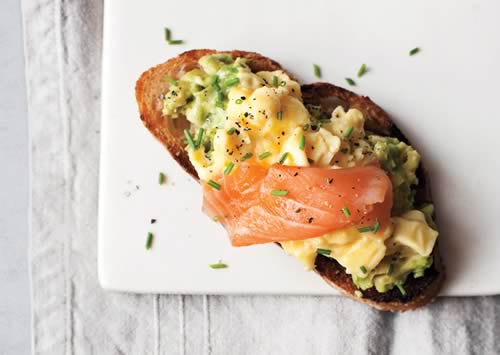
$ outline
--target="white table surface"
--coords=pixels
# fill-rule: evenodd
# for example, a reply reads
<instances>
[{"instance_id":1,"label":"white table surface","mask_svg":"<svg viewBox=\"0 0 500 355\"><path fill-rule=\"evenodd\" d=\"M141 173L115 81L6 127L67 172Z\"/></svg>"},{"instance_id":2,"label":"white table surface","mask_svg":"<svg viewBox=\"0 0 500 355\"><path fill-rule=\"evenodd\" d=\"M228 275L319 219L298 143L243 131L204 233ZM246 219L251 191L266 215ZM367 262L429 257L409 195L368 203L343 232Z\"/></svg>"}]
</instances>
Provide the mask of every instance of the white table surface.
<instances>
[{"instance_id":1,"label":"white table surface","mask_svg":"<svg viewBox=\"0 0 500 355\"><path fill-rule=\"evenodd\" d=\"M28 185L29 158L27 114L26 102L24 68L21 14L20 0L0 0L0 172L0 316L0 354L7 355L29 354L31 350L31 326L28 258L28 198L29 194Z\"/></svg>"}]
</instances>

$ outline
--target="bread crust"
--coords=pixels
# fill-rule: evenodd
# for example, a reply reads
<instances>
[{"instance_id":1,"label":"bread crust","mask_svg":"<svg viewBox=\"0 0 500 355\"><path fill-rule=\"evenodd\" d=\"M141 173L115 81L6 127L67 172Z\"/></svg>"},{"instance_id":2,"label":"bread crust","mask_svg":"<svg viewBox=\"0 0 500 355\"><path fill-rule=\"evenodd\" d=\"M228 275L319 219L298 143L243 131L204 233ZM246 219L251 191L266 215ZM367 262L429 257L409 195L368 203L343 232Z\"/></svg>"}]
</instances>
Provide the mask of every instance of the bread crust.
<instances>
[{"instance_id":1,"label":"bread crust","mask_svg":"<svg viewBox=\"0 0 500 355\"><path fill-rule=\"evenodd\" d=\"M183 167L185 171L198 181L198 176L184 148L184 128L190 127L188 121L183 117L168 119L162 115L162 95L168 91L168 76L177 79L185 73L198 67L198 60L206 54L230 54L234 58L241 57L247 59L247 63L253 71L265 71L283 70L280 64L273 60L256 53L236 50L228 51L217 51L209 49L200 49L188 51L148 70L141 75L136 85L136 95L141 119L146 127L166 148L175 160ZM315 270L328 284L340 290L349 297L383 311L405 311L414 309L433 301L437 296L444 280L444 270L436 245L433 251L434 262L432 267L427 269L423 277L416 279L409 277L404 285L407 294L404 298L396 288L385 293L378 293L374 288L364 291L362 299L355 295L356 288L351 277L339 263L333 259L318 255ZM408 141L391 120L388 114L368 97L361 96L332 84L320 82L308 85L301 85L304 104L320 105L330 115L334 108L341 104L345 109L356 108L361 111L366 119L366 129L380 135L396 137L408 143ZM427 175L422 167L417 172L419 183L417 194L417 203L430 202L431 198Z\"/></svg>"}]
</instances>

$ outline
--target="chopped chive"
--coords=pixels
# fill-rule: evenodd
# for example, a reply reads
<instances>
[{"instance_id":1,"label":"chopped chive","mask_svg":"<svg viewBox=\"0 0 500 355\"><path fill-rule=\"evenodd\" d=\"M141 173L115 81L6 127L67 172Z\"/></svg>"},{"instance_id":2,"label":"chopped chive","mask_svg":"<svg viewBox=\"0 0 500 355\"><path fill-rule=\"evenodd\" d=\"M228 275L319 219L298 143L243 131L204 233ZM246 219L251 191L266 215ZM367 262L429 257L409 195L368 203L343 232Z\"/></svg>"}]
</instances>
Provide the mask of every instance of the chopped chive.
<instances>
[{"instance_id":1,"label":"chopped chive","mask_svg":"<svg viewBox=\"0 0 500 355\"><path fill-rule=\"evenodd\" d=\"M367 272L367 270L365 266L363 265L361 266L360 267L361 272L366 274Z\"/></svg>"},{"instance_id":2,"label":"chopped chive","mask_svg":"<svg viewBox=\"0 0 500 355\"><path fill-rule=\"evenodd\" d=\"M366 64L362 64L357 73L358 78L359 77L361 77L367 72L367 68Z\"/></svg>"},{"instance_id":3,"label":"chopped chive","mask_svg":"<svg viewBox=\"0 0 500 355\"><path fill-rule=\"evenodd\" d=\"M218 75L214 75L212 78L212 82L211 84L213 88L217 91L220 91L221 89L219 83L219 77Z\"/></svg>"},{"instance_id":4,"label":"chopped chive","mask_svg":"<svg viewBox=\"0 0 500 355\"><path fill-rule=\"evenodd\" d=\"M402 295L402 296L406 296L407 295L406 291L400 282L399 281L395 283L396 286L399 290Z\"/></svg>"},{"instance_id":5,"label":"chopped chive","mask_svg":"<svg viewBox=\"0 0 500 355\"><path fill-rule=\"evenodd\" d=\"M305 149L305 137L303 134L300 139L299 146L300 149L303 150Z\"/></svg>"},{"instance_id":6,"label":"chopped chive","mask_svg":"<svg viewBox=\"0 0 500 355\"><path fill-rule=\"evenodd\" d=\"M202 128L201 127L198 131L195 143L197 149L198 148L200 147L204 132L204 129Z\"/></svg>"},{"instance_id":7,"label":"chopped chive","mask_svg":"<svg viewBox=\"0 0 500 355\"><path fill-rule=\"evenodd\" d=\"M243 101L243 100L239 98L235 100L236 105L237 104L241 104Z\"/></svg>"},{"instance_id":8,"label":"chopped chive","mask_svg":"<svg viewBox=\"0 0 500 355\"><path fill-rule=\"evenodd\" d=\"M317 248L316 251L317 254L325 255L329 255L331 254L331 250L329 249L327 249Z\"/></svg>"},{"instance_id":9,"label":"chopped chive","mask_svg":"<svg viewBox=\"0 0 500 355\"><path fill-rule=\"evenodd\" d=\"M234 163L232 162L230 162L226 167L224 171L224 172L225 175L229 175L232 170L234 167Z\"/></svg>"},{"instance_id":10,"label":"chopped chive","mask_svg":"<svg viewBox=\"0 0 500 355\"><path fill-rule=\"evenodd\" d=\"M277 76L273 76L273 86L277 88L279 84L278 78Z\"/></svg>"},{"instance_id":11,"label":"chopped chive","mask_svg":"<svg viewBox=\"0 0 500 355\"><path fill-rule=\"evenodd\" d=\"M280 164L283 164L286 160L288 156L289 153L287 152L285 152L282 156L279 161Z\"/></svg>"},{"instance_id":12,"label":"chopped chive","mask_svg":"<svg viewBox=\"0 0 500 355\"><path fill-rule=\"evenodd\" d=\"M208 180L207 184L217 190L221 190L221 185L214 181L210 179L211 180Z\"/></svg>"},{"instance_id":13,"label":"chopped chive","mask_svg":"<svg viewBox=\"0 0 500 355\"><path fill-rule=\"evenodd\" d=\"M263 152L265 153L261 153L258 157L259 160L261 160L265 159L273 154L270 153L272 152Z\"/></svg>"},{"instance_id":14,"label":"chopped chive","mask_svg":"<svg viewBox=\"0 0 500 355\"><path fill-rule=\"evenodd\" d=\"M217 93L217 97L216 104L215 102L216 107L223 108L223 102L225 97L223 92L222 91L218 91Z\"/></svg>"},{"instance_id":15,"label":"chopped chive","mask_svg":"<svg viewBox=\"0 0 500 355\"><path fill-rule=\"evenodd\" d=\"M251 153L247 153L239 160L241 161L245 161L252 157L254 155Z\"/></svg>"},{"instance_id":16,"label":"chopped chive","mask_svg":"<svg viewBox=\"0 0 500 355\"><path fill-rule=\"evenodd\" d=\"M285 196L289 193L288 192L287 190L272 190L271 193L271 195L276 196Z\"/></svg>"},{"instance_id":17,"label":"chopped chive","mask_svg":"<svg viewBox=\"0 0 500 355\"><path fill-rule=\"evenodd\" d=\"M353 127L349 127L344 133L344 135L343 133L344 138L348 139L351 135L353 131Z\"/></svg>"},{"instance_id":18,"label":"chopped chive","mask_svg":"<svg viewBox=\"0 0 500 355\"><path fill-rule=\"evenodd\" d=\"M356 85L355 81L353 79L346 77L348 78L345 78L346 81L349 85L354 86Z\"/></svg>"},{"instance_id":19,"label":"chopped chive","mask_svg":"<svg viewBox=\"0 0 500 355\"><path fill-rule=\"evenodd\" d=\"M391 263L389 266L388 271L388 273L386 274L391 275L393 273L394 269L394 264Z\"/></svg>"},{"instance_id":20,"label":"chopped chive","mask_svg":"<svg viewBox=\"0 0 500 355\"><path fill-rule=\"evenodd\" d=\"M278 120L282 120L282 115L283 115L282 111L278 111L277 114L277 118Z\"/></svg>"},{"instance_id":21,"label":"chopped chive","mask_svg":"<svg viewBox=\"0 0 500 355\"><path fill-rule=\"evenodd\" d=\"M153 235L150 231L147 236L146 244L145 246L147 250L151 249L153 241Z\"/></svg>"},{"instance_id":22,"label":"chopped chive","mask_svg":"<svg viewBox=\"0 0 500 355\"><path fill-rule=\"evenodd\" d=\"M342 211L346 217L350 217L351 215L350 210L346 207L344 207L343 206Z\"/></svg>"},{"instance_id":23,"label":"chopped chive","mask_svg":"<svg viewBox=\"0 0 500 355\"><path fill-rule=\"evenodd\" d=\"M321 71L320 67L316 64L313 64L313 69L315 77L320 78L321 78Z\"/></svg>"},{"instance_id":24,"label":"chopped chive","mask_svg":"<svg viewBox=\"0 0 500 355\"><path fill-rule=\"evenodd\" d=\"M196 149L196 145L191 134L188 129L184 129L184 133L187 141L190 148L194 150Z\"/></svg>"},{"instance_id":25,"label":"chopped chive","mask_svg":"<svg viewBox=\"0 0 500 355\"><path fill-rule=\"evenodd\" d=\"M227 268L228 266L228 265L219 261L219 263L211 264L209 264L209 267L213 269L220 269Z\"/></svg>"},{"instance_id":26,"label":"chopped chive","mask_svg":"<svg viewBox=\"0 0 500 355\"><path fill-rule=\"evenodd\" d=\"M235 77L230 79L229 78L226 82L225 80L225 85L226 87L230 87L235 85L239 83L240 82L239 78Z\"/></svg>"},{"instance_id":27,"label":"chopped chive","mask_svg":"<svg viewBox=\"0 0 500 355\"><path fill-rule=\"evenodd\" d=\"M310 124L306 124L303 126L303 130L306 131L310 128Z\"/></svg>"},{"instance_id":28,"label":"chopped chive","mask_svg":"<svg viewBox=\"0 0 500 355\"><path fill-rule=\"evenodd\" d=\"M169 28L166 28L164 29L165 39L168 42L172 41L171 40L171 32Z\"/></svg>"},{"instance_id":29,"label":"chopped chive","mask_svg":"<svg viewBox=\"0 0 500 355\"><path fill-rule=\"evenodd\" d=\"M171 45L175 45L182 44L185 42L182 40L171 40L167 42Z\"/></svg>"},{"instance_id":30,"label":"chopped chive","mask_svg":"<svg viewBox=\"0 0 500 355\"><path fill-rule=\"evenodd\" d=\"M287 83L285 82L287 81L281 81L280 86L285 87Z\"/></svg>"},{"instance_id":31,"label":"chopped chive","mask_svg":"<svg viewBox=\"0 0 500 355\"><path fill-rule=\"evenodd\" d=\"M163 185L165 183L166 179L166 177L164 173L162 172L160 172L159 175L158 181L160 185Z\"/></svg>"},{"instance_id":32,"label":"chopped chive","mask_svg":"<svg viewBox=\"0 0 500 355\"><path fill-rule=\"evenodd\" d=\"M420 48L418 47L417 47L413 48L413 49L409 51L409 55L412 56L416 54L420 51Z\"/></svg>"},{"instance_id":33,"label":"chopped chive","mask_svg":"<svg viewBox=\"0 0 500 355\"><path fill-rule=\"evenodd\" d=\"M377 233L379 229L380 225L380 223L378 219L376 219L376 221L373 227L373 233Z\"/></svg>"},{"instance_id":34,"label":"chopped chive","mask_svg":"<svg viewBox=\"0 0 500 355\"><path fill-rule=\"evenodd\" d=\"M366 226L358 228L358 231L361 233L371 232L374 229L370 226Z\"/></svg>"},{"instance_id":35,"label":"chopped chive","mask_svg":"<svg viewBox=\"0 0 500 355\"><path fill-rule=\"evenodd\" d=\"M414 272L413 277L416 278L423 277L424 275L424 270L417 270L415 271Z\"/></svg>"},{"instance_id":36,"label":"chopped chive","mask_svg":"<svg viewBox=\"0 0 500 355\"><path fill-rule=\"evenodd\" d=\"M232 135L235 131L236 129L233 127L231 127L231 128L227 130L227 134L230 135Z\"/></svg>"}]
</instances>

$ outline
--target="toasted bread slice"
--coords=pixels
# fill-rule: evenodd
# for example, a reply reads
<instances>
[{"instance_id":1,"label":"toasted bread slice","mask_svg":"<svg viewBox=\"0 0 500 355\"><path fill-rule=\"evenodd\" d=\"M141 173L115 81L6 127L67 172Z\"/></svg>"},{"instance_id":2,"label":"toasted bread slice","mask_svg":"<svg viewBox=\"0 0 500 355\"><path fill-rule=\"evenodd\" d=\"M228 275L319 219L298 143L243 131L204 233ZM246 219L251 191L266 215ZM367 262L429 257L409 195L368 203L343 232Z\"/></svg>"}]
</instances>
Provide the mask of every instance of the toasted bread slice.
<instances>
[{"instance_id":1,"label":"toasted bread slice","mask_svg":"<svg viewBox=\"0 0 500 355\"><path fill-rule=\"evenodd\" d=\"M206 54L225 53L237 57L245 58L253 71L265 71L284 70L278 63L257 53L241 51L219 51L202 49L188 51L144 72L136 83L136 98L139 106L140 118L148 129L167 149L176 161L194 178L198 181L198 176L184 148L184 137L183 130L190 125L185 118L168 119L162 115L162 98L168 89L167 77L178 78L188 71L198 67L198 60ZM433 252L434 263L425 273L423 277L415 279L410 275L404 285L407 294L403 297L397 288L385 293L379 293L373 288L363 291L363 298L355 296L356 287L351 277L339 263L333 259L320 255L316 258L316 272L329 284L339 289L345 294L354 299L384 311L404 311L413 309L430 302L437 296L444 279L444 271L436 246ZM338 105L342 105L345 109L356 108L362 112L366 118L366 128L380 135L396 137L408 143L408 141L391 120L387 113L367 97L363 97L349 91L327 83L316 83L302 86L303 99L305 104L321 105L326 114L330 114ZM430 191L427 176L421 166L417 173L419 180L416 203L431 202Z\"/></svg>"}]
</instances>

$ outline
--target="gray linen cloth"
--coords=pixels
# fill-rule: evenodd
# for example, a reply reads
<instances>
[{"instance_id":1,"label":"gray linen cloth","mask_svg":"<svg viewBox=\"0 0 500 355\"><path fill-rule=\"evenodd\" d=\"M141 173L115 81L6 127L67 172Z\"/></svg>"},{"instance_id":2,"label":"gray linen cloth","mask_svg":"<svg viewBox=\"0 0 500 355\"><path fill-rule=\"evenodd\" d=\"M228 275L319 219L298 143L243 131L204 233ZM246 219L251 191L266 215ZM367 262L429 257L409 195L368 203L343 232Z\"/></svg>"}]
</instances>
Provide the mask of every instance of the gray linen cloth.
<instances>
[{"instance_id":1,"label":"gray linen cloth","mask_svg":"<svg viewBox=\"0 0 500 355\"><path fill-rule=\"evenodd\" d=\"M23 5L27 77L32 144L32 241L31 245L34 349L36 354L335 354L500 354L500 297L452 298L442 299L423 309L406 314L381 313L342 297L200 296L138 295L103 291L97 282L96 259L97 183L98 179L101 36L103 8L102 0L24 0Z\"/></svg>"}]
</instances>

